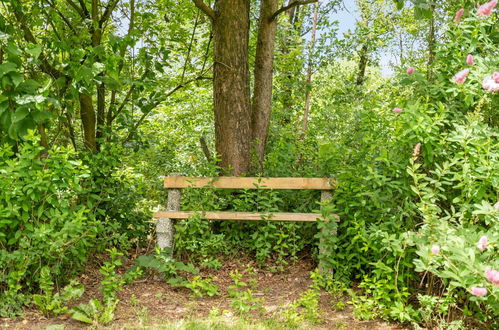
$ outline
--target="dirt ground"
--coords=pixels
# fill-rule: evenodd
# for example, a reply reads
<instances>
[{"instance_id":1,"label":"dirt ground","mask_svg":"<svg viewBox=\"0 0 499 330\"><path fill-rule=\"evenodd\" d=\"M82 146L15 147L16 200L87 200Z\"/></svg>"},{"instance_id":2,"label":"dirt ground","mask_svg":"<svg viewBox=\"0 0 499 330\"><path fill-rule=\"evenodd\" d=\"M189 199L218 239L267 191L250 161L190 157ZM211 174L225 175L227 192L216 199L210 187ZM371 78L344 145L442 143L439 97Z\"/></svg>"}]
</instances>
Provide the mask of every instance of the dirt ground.
<instances>
[{"instance_id":1,"label":"dirt ground","mask_svg":"<svg viewBox=\"0 0 499 330\"><path fill-rule=\"evenodd\" d=\"M255 298L264 298L260 312L251 312L241 317L259 322L263 320L279 320L283 310L299 298L301 293L305 292L312 283L310 272L315 267L309 260L303 259L285 267L282 272L272 272L258 267L249 257L224 258L221 269L217 271L210 269L202 269L200 276L205 277L216 277L213 283L218 286L220 295L212 297L193 297L190 289L174 287L159 279L157 275L149 274L124 287L118 294L119 302L113 322L106 328L115 329L150 329L163 328L162 325L181 320L203 320L218 315L226 317L237 317L230 306L231 298L228 294L228 287L234 283L230 275L235 270L245 274L245 279L253 284L253 294ZM335 297L323 291L320 301L320 318L318 322L299 325L295 328L332 329L404 329L398 325L389 324L379 320L369 321L362 321L355 318L346 297ZM70 318L69 314L51 318L44 318L34 307L26 310L24 318L14 320L8 319L0 319L0 329L82 329L88 326ZM85 287L85 295L74 304L87 303L89 299L102 296L97 288L102 278L98 267L99 261L89 266L79 280ZM281 327L287 328L286 323L279 323ZM345 308L332 308L339 304Z\"/></svg>"}]
</instances>

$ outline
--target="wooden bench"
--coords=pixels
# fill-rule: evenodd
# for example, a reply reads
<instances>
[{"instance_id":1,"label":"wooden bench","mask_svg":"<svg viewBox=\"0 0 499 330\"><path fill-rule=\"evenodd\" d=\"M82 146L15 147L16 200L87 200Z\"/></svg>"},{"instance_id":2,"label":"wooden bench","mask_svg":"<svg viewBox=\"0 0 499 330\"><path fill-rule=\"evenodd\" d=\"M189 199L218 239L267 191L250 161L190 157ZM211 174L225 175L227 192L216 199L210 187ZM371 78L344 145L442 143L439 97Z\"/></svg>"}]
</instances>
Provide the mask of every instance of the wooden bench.
<instances>
[{"instance_id":1,"label":"wooden bench","mask_svg":"<svg viewBox=\"0 0 499 330\"><path fill-rule=\"evenodd\" d=\"M328 222L328 219L323 219L321 213L265 213L210 211L194 212L196 211L180 211L181 189L186 188L197 188L210 187L222 189L274 189L313 190L321 190L321 202L326 202L332 199L331 190L335 187L335 182L327 178L297 178L293 177L269 178L247 177L217 177L213 178L199 177L189 177L173 175L164 178L164 187L169 189L167 207L166 211L155 212L153 216L157 219L156 228L158 248L172 250L174 246L174 219L187 219L196 214L200 214L202 219L211 220L268 221L291 221L314 222L318 219L322 219ZM331 215L338 221L339 217L333 214ZM329 234L333 235L337 232L330 232ZM320 253L325 253L325 251L320 251Z\"/></svg>"}]
</instances>

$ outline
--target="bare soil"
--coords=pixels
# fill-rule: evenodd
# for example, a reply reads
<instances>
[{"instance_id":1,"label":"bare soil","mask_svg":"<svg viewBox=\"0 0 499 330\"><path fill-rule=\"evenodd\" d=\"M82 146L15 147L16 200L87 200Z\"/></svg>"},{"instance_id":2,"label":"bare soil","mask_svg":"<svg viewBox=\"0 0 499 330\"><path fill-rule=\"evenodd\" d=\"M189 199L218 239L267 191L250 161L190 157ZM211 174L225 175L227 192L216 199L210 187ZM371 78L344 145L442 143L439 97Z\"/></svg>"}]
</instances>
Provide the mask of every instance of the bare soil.
<instances>
[{"instance_id":1,"label":"bare soil","mask_svg":"<svg viewBox=\"0 0 499 330\"><path fill-rule=\"evenodd\" d=\"M263 303L264 311L252 312L243 316L256 321L274 319L279 321L282 311L300 297L311 285L310 273L316 266L309 260L303 259L286 266L279 272L271 272L265 267L259 267L251 258L244 256L236 257L224 257L222 261L223 265L220 270L202 269L200 275L204 278L217 278L213 283L219 287L219 296L195 298L189 289L174 287L161 280L154 274L148 274L126 286L118 294L119 301L114 320L108 327L112 329L134 329L141 328L154 329L161 325L180 320L200 320L209 318L215 313L229 315L234 314L230 305L231 298L228 294L228 287L234 283L230 275L235 270L245 274L244 279L253 284L253 293L255 297L264 299ZM335 296L323 291L320 301L320 319L318 323L300 326L297 328L331 329L404 329L400 325L390 324L379 320L363 321L355 318L351 308L347 303L347 297ZM51 318L43 317L34 306L25 311L25 317L17 319L0 319L0 329L44 329L52 325L63 325L65 329L82 329L88 326L70 318L69 314ZM90 299L102 297L98 287L102 277L99 270L100 259L89 265L79 280L85 287L85 295L74 304L85 303ZM123 270L132 265L132 261L128 261ZM339 304L345 307L340 310L333 307Z\"/></svg>"}]
</instances>

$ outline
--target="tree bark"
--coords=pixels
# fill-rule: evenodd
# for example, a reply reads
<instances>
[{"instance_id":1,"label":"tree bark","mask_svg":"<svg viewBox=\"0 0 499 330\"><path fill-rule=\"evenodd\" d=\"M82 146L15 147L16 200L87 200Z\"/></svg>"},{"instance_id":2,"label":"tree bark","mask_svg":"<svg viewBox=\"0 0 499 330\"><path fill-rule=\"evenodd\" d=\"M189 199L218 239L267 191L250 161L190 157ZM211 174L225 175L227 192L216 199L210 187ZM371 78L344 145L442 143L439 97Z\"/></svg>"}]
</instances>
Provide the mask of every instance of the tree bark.
<instances>
[{"instance_id":1,"label":"tree bark","mask_svg":"<svg viewBox=\"0 0 499 330\"><path fill-rule=\"evenodd\" d=\"M308 125L308 120L310 109L311 99L312 77L312 71L314 51L315 50L316 32L318 19L318 15L319 3L316 3L314 7L314 12L312 30L310 49L307 71L305 96L305 100L304 113L302 121L302 138L304 137L307 131Z\"/></svg>"},{"instance_id":2,"label":"tree bark","mask_svg":"<svg viewBox=\"0 0 499 330\"><path fill-rule=\"evenodd\" d=\"M249 19L250 3L246 0L215 0L215 19L213 23L214 59L214 107L216 151L221 157L220 165L224 171L229 171L234 175L241 175L249 171L250 163L251 117L249 84L250 80L249 74L248 55L249 31Z\"/></svg>"},{"instance_id":3,"label":"tree bark","mask_svg":"<svg viewBox=\"0 0 499 330\"><path fill-rule=\"evenodd\" d=\"M368 47L366 43L364 43L361 49L359 56L360 56L359 61L358 71L357 75L356 84L359 86L363 84L365 77L365 73L367 65L369 59L368 55Z\"/></svg>"},{"instance_id":4,"label":"tree bark","mask_svg":"<svg viewBox=\"0 0 499 330\"><path fill-rule=\"evenodd\" d=\"M261 0L260 5L260 14L258 28L257 42L254 71L254 89L252 103L252 146L256 152L259 168L262 169L265 152L265 146L268 134L268 130L272 105L273 63L277 24L275 19L271 19L272 15L278 10L278 0Z\"/></svg>"},{"instance_id":5,"label":"tree bark","mask_svg":"<svg viewBox=\"0 0 499 330\"><path fill-rule=\"evenodd\" d=\"M435 55L435 39L436 41L435 34L435 5L430 5L430 9L432 13L429 24L428 41L428 50L427 73L427 80L431 80L433 75L432 70L432 66L434 61Z\"/></svg>"},{"instance_id":6,"label":"tree bark","mask_svg":"<svg viewBox=\"0 0 499 330\"><path fill-rule=\"evenodd\" d=\"M96 121L94 107L93 109L92 97L86 94L80 93L79 92L80 114L83 128L84 136L84 144L89 150L93 152L97 152L96 137Z\"/></svg>"}]
</instances>

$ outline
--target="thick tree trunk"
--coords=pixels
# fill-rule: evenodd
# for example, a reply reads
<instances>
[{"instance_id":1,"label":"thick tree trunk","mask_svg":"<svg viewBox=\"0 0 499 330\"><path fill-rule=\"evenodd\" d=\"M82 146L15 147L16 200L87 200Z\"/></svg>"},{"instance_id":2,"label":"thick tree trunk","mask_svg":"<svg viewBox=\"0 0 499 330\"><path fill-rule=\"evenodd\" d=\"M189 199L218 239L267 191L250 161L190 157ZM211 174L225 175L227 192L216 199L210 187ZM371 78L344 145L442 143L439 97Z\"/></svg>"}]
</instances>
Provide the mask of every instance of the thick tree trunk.
<instances>
[{"instance_id":1,"label":"thick tree trunk","mask_svg":"<svg viewBox=\"0 0 499 330\"><path fill-rule=\"evenodd\" d=\"M255 83L252 104L252 148L254 146L260 169L262 169L265 152L265 146L267 138L272 104L272 89L273 67L273 61L276 33L276 20L270 20L270 17L278 10L278 0L261 0L255 61L254 74Z\"/></svg>"},{"instance_id":2,"label":"thick tree trunk","mask_svg":"<svg viewBox=\"0 0 499 330\"><path fill-rule=\"evenodd\" d=\"M230 171L234 175L240 175L249 171L250 163L251 117L249 83L248 51L249 33L249 17L250 3L246 0L215 0L215 18L213 22L214 57L214 101L216 149L221 158L220 166L226 171Z\"/></svg>"},{"instance_id":3,"label":"thick tree trunk","mask_svg":"<svg viewBox=\"0 0 499 330\"><path fill-rule=\"evenodd\" d=\"M356 84L359 86L363 84L365 77L365 73L367 65L369 59L368 54L368 48L367 44L364 44L361 49L359 56L360 56L359 61L358 71L357 75Z\"/></svg>"},{"instance_id":4,"label":"thick tree trunk","mask_svg":"<svg viewBox=\"0 0 499 330\"><path fill-rule=\"evenodd\" d=\"M84 135L84 144L89 150L93 152L97 152L96 137L96 121L94 107L93 109L92 97L83 93L79 93L80 113L80 117L81 117Z\"/></svg>"}]
</instances>

